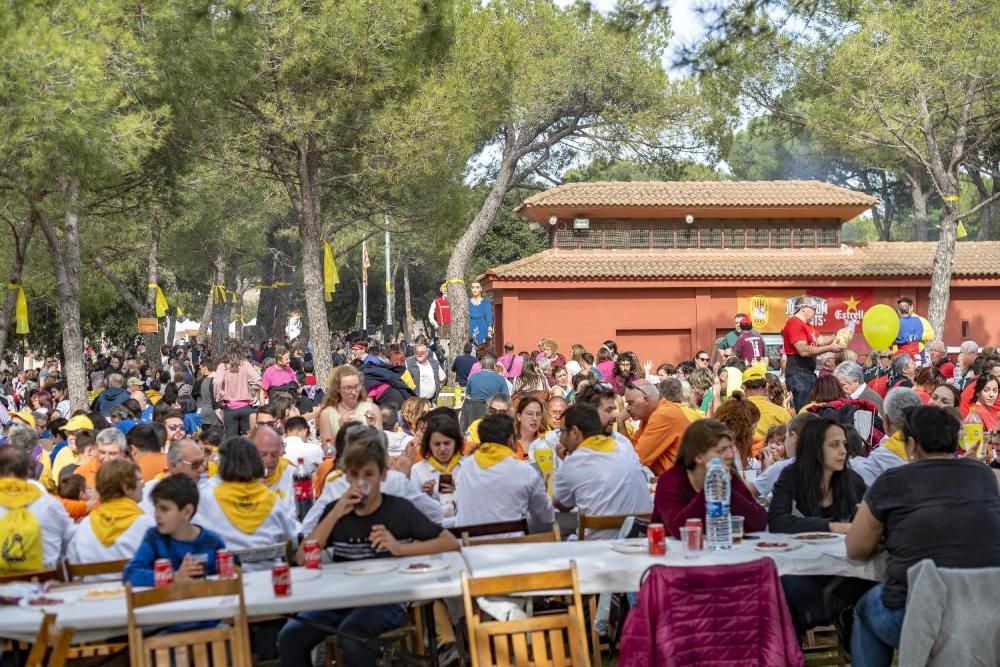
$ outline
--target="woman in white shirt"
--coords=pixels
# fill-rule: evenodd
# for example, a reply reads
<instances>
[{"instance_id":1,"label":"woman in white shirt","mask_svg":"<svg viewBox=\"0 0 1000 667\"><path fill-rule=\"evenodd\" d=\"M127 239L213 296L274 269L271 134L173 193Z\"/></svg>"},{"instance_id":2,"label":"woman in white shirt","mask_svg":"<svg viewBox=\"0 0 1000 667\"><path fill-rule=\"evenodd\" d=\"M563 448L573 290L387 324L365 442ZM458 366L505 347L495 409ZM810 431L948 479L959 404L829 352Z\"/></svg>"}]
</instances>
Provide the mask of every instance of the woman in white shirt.
<instances>
[{"instance_id":1,"label":"woman in white shirt","mask_svg":"<svg viewBox=\"0 0 1000 667\"><path fill-rule=\"evenodd\" d=\"M411 468L411 479L428 495L436 499L454 494L455 490L455 477L461 465L461 449L463 441L460 425L455 418L445 414L437 414L427 420L420 448L422 459ZM445 516L449 515L446 509Z\"/></svg>"},{"instance_id":2,"label":"woman in white shirt","mask_svg":"<svg viewBox=\"0 0 1000 667\"><path fill-rule=\"evenodd\" d=\"M242 436L227 439L220 447L219 483L201 495L194 523L210 528L223 537L228 548L235 550L265 547L289 540L294 543L297 530L291 517L275 493L261 481L265 474L264 464L252 440ZM270 562L244 564L244 570L266 569L272 566Z\"/></svg>"},{"instance_id":3,"label":"woman in white shirt","mask_svg":"<svg viewBox=\"0 0 1000 667\"><path fill-rule=\"evenodd\" d=\"M128 559L132 558L148 530L155 527L155 520L144 513L137 503L142 500L143 481L139 467L131 460L117 459L104 462L96 474L96 488L102 503L82 520L67 548L67 560L72 563L92 563Z\"/></svg>"}]
</instances>

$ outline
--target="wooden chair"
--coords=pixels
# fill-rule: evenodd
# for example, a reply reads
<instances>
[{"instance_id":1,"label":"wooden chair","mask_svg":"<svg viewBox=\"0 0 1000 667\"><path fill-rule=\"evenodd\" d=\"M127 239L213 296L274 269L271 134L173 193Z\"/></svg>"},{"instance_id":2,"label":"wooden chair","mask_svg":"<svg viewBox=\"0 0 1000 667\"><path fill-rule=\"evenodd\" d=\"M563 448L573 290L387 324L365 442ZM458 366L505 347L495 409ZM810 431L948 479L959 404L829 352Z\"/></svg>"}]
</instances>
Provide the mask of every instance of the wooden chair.
<instances>
[{"instance_id":1,"label":"wooden chair","mask_svg":"<svg viewBox=\"0 0 1000 667\"><path fill-rule=\"evenodd\" d=\"M124 559L120 560L107 561L92 563L71 563L64 561L62 565L64 570L64 581L71 582L83 580L87 577L106 575L121 575L130 559Z\"/></svg>"},{"instance_id":2,"label":"wooden chair","mask_svg":"<svg viewBox=\"0 0 1000 667\"><path fill-rule=\"evenodd\" d=\"M273 544L257 547L253 547L231 550L237 564L242 565L261 563L265 562L276 561L283 558L290 565L295 563L295 555L292 549L292 544L290 540L287 540Z\"/></svg>"},{"instance_id":3,"label":"wooden chair","mask_svg":"<svg viewBox=\"0 0 1000 667\"><path fill-rule=\"evenodd\" d=\"M527 518L523 517L515 520L455 527L448 529L456 538L462 539L463 534L467 534L471 537L481 537L519 532L526 534L528 533L528 525Z\"/></svg>"},{"instance_id":4,"label":"wooden chair","mask_svg":"<svg viewBox=\"0 0 1000 667\"><path fill-rule=\"evenodd\" d=\"M67 662L69 648L73 633L73 629L61 628L56 625L56 615L47 613L43 617L34 641L26 659L25 667L64 667ZM44 661L48 652L49 653L48 662Z\"/></svg>"},{"instance_id":5,"label":"wooden chair","mask_svg":"<svg viewBox=\"0 0 1000 667\"><path fill-rule=\"evenodd\" d=\"M400 627L383 633L376 639L380 645L399 645L419 656L424 656L423 631L423 623L420 609L425 604L433 604L433 602L419 602L411 605L409 612L409 619ZM332 667L346 664L340 650L336 635L331 635L324 640L325 658L325 667ZM436 641L436 637L431 637L429 641Z\"/></svg>"},{"instance_id":6,"label":"wooden chair","mask_svg":"<svg viewBox=\"0 0 1000 667\"><path fill-rule=\"evenodd\" d=\"M838 633L835 626L818 626L808 630L802 644L804 663L807 667L825 667L842 666L850 664L841 647Z\"/></svg>"},{"instance_id":7,"label":"wooden chair","mask_svg":"<svg viewBox=\"0 0 1000 667\"><path fill-rule=\"evenodd\" d=\"M62 573L60 569L53 569L30 572L17 572L0 574L0 584L19 582L42 583L50 581L62 581Z\"/></svg>"},{"instance_id":8,"label":"wooden chair","mask_svg":"<svg viewBox=\"0 0 1000 667\"><path fill-rule=\"evenodd\" d=\"M560 529L557 523L553 523L552 530L540 533L525 534L521 536L491 539L484 539L472 541L470 533L466 531L461 533L462 546L470 546L508 544L557 542L561 542L561 534Z\"/></svg>"},{"instance_id":9,"label":"wooden chair","mask_svg":"<svg viewBox=\"0 0 1000 667\"><path fill-rule=\"evenodd\" d=\"M134 667L183 667L192 663L198 667L252 664L251 652L244 599L242 575L238 573L235 579L197 581L172 584L168 586L141 591L133 591L131 584L126 583L126 593L130 663ZM219 618L227 624L211 628L145 636L136 620L136 610L155 605L183 600L234 595L239 600L235 615Z\"/></svg>"},{"instance_id":10,"label":"wooden chair","mask_svg":"<svg viewBox=\"0 0 1000 667\"><path fill-rule=\"evenodd\" d=\"M578 516L578 523L577 536L579 541L585 541L586 530L620 530L625 521L630 517L634 517L648 520L652 514L593 516L580 512ZM587 595L588 625L593 663L600 664L602 652L610 652L612 648L612 642L602 642L600 636L594 628L594 622L597 614L598 596L594 595Z\"/></svg>"},{"instance_id":11,"label":"wooden chair","mask_svg":"<svg viewBox=\"0 0 1000 667\"><path fill-rule=\"evenodd\" d=\"M575 561L571 561L569 569L530 574L523 574L478 578L470 578L466 572L462 572L462 586L472 662L472 667L527 667L537 665L587 667L591 665L583 622L583 611ZM498 596L567 589L573 600L564 613L511 621L483 621L473 598L484 596Z\"/></svg>"}]
</instances>

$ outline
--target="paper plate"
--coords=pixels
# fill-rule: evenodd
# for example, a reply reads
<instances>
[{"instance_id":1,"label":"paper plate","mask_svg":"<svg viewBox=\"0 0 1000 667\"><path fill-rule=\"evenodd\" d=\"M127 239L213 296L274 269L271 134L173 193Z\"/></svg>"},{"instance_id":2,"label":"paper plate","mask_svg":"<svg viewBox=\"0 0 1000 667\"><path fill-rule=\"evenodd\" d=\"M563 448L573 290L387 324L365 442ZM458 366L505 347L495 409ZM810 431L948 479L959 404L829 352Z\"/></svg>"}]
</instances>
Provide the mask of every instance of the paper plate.
<instances>
[{"instance_id":1,"label":"paper plate","mask_svg":"<svg viewBox=\"0 0 1000 667\"><path fill-rule=\"evenodd\" d=\"M79 599L77 593L62 593L55 591L45 594L37 594L22 598L18 601L18 606L25 609L33 609L41 612L46 610L50 610L56 608L75 602Z\"/></svg>"},{"instance_id":2,"label":"paper plate","mask_svg":"<svg viewBox=\"0 0 1000 667\"><path fill-rule=\"evenodd\" d=\"M791 538L798 541L806 543L825 543L837 541L844 539L845 535L841 534L829 532L810 532L792 535Z\"/></svg>"},{"instance_id":3,"label":"paper plate","mask_svg":"<svg viewBox=\"0 0 1000 667\"><path fill-rule=\"evenodd\" d=\"M385 561L367 561L350 566L345 570L346 574L358 576L381 574L396 571L398 567L396 563Z\"/></svg>"},{"instance_id":4,"label":"paper plate","mask_svg":"<svg viewBox=\"0 0 1000 667\"><path fill-rule=\"evenodd\" d=\"M764 541L754 545L754 549L761 552L786 552L795 550L801 547L801 543L795 543L772 541Z\"/></svg>"},{"instance_id":5,"label":"paper plate","mask_svg":"<svg viewBox=\"0 0 1000 667\"><path fill-rule=\"evenodd\" d=\"M404 565L400 565L398 569L399 573L412 574L423 574L442 571L450 568L449 564L444 562L428 561L415 561Z\"/></svg>"},{"instance_id":6,"label":"paper plate","mask_svg":"<svg viewBox=\"0 0 1000 667\"><path fill-rule=\"evenodd\" d=\"M611 545L611 549L617 552L628 554L648 554L649 550L648 540L645 538L633 538L613 541Z\"/></svg>"}]
</instances>

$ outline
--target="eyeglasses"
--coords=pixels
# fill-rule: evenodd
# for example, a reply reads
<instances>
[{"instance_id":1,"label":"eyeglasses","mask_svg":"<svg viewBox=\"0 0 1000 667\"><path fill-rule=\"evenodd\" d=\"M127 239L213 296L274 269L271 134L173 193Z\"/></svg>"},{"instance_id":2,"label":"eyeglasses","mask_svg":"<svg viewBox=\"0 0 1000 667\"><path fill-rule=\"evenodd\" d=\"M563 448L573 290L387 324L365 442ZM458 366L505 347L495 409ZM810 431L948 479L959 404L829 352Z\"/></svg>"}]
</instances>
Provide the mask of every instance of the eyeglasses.
<instances>
[{"instance_id":1,"label":"eyeglasses","mask_svg":"<svg viewBox=\"0 0 1000 667\"><path fill-rule=\"evenodd\" d=\"M276 419L263 420L258 417L256 422L258 426L272 426L276 423Z\"/></svg>"},{"instance_id":2,"label":"eyeglasses","mask_svg":"<svg viewBox=\"0 0 1000 667\"><path fill-rule=\"evenodd\" d=\"M200 469L205 463L205 459L200 459L192 461L187 461L182 459L180 462L181 463L188 466L193 470Z\"/></svg>"},{"instance_id":3,"label":"eyeglasses","mask_svg":"<svg viewBox=\"0 0 1000 667\"><path fill-rule=\"evenodd\" d=\"M183 424L165 424L165 428L170 431L178 431L183 430L184 427Z\"/></svg>"},{"instance_id":4,"label":"eyeglasses","mask_svg":"<svg viewBox=\"0 0 1000 667\"><path fill-rule=\"evenodd\" d=\"M340 391L349 392L347 391L354 392L360 391L360 389L361 389L360 385L355 385L351 386L342 387Z\"/></svg>"},{"instance_id":5,"label":"eyeglasses","mask_svg":"<svg viewBox=\"0 0 1000 667\"><path fill-rule=\"evenodd\" d=\"M698 357L697 359L698 361L707 362L709 361L709 358L707 357Z\"/></svg>"}]
</instances>

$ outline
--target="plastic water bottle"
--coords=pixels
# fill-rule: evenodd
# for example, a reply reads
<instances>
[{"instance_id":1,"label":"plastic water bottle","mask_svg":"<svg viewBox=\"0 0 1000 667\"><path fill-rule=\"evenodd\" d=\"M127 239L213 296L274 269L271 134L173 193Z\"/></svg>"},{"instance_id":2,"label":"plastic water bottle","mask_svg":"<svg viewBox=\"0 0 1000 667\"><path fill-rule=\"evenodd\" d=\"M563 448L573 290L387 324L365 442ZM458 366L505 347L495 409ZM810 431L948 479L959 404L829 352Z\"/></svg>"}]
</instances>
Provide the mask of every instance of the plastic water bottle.
<instances>
[{"instance_id":1,"label":"plastic water bottle","mask_svg":"<svg viewBox=\"0 0 1000 667\"><path fill-rule=\"evenodd\" d=\"M704 484L704 490L706 502L706 546L709 550L722 551L731 549L732 543L732 531L730 513L730 477L719 458L714 458L711 463L707 472Z\"/></svg>"}]
</instances>

